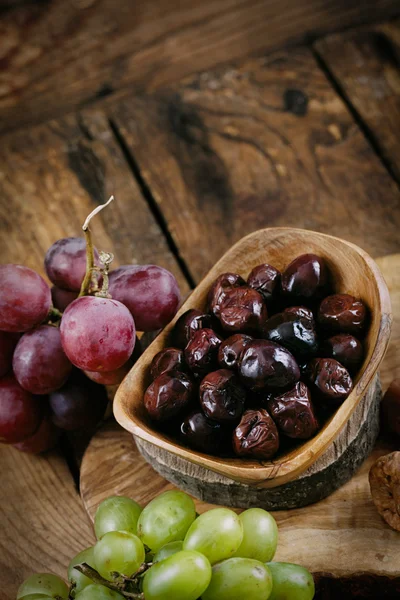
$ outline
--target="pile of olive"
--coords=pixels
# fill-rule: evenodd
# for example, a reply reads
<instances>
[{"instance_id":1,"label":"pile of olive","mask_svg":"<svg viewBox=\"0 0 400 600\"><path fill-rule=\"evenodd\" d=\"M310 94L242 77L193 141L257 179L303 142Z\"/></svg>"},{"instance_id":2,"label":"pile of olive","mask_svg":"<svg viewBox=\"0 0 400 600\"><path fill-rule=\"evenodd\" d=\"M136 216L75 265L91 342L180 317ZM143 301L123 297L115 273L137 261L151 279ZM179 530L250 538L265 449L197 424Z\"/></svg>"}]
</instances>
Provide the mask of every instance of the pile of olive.
<instances>
[{"instance_id":1,"label":"pile of olive","mask_svg":"<svg viewBox=\"0 0 400 600\"><path fill-rule=\"evenodd\" d=\"M154 357L151 366L152 382L145 393L144 404L149 416L170 434L179 437L182 443L205 453L269 459L277 453L284 440L306 440L315 435L322 423L347 398L353 387L352 379L362 362L364 354L362 340L366 332L367 310L363 302L348 294L334 294L329 269L324 260L313 254L305 254L292 261L283 273L268 264L255 266L246 281L235 273L224 273L215 280L208 293L207 312L195 309L188 310L177 321L172 332L171 347L165 348Z\"/></svg>"}]
</instances>

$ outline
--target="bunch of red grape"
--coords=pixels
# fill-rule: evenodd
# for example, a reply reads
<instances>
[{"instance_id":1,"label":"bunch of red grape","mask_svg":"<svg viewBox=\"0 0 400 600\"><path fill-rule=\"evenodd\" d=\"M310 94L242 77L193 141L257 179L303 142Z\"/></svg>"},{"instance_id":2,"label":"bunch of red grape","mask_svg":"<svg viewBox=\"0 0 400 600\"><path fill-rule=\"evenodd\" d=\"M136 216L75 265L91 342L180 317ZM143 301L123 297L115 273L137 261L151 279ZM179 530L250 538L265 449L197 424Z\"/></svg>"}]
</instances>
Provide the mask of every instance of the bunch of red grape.
<instances>
[{"instance_id":1,"label":"bunch of red grape","mask_svg":"<svg viewBox=\"0 0 400 600\"><path fill-rule=\"evenodd\" d=\"M94 249L95 267L89 274L90 286L84 288L83 282L88 276L85 239L81 238L63 238L54 243L46 254L44 264L47 275L53 285L51 289L43 278L33 270L24 266L11 264L0 265L0 442L16 445L19 450L38 453L55 445L61 429L73 430L95 426L103 416L107 405L107 395L103 385L119 384L140 354L140 345L136 337L136 331L153 331L165 326L175 314L180 301L179 289L175 278L169 271L154 265L126 265L108 273L108 268L99 267L99 253Z\"/></svg>"}]
</instances>

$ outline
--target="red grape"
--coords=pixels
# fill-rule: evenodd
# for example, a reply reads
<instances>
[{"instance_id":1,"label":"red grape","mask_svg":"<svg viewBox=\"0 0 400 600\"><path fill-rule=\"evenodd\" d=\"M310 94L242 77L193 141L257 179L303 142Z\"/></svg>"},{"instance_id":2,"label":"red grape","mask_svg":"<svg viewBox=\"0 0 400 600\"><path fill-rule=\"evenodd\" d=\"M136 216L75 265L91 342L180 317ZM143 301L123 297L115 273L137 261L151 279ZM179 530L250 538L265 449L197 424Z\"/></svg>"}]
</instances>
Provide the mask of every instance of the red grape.
<instances>
[{"instance_id":1,"label":"red grape","mask_svg":"<svg viewBox=\"0 0 400 600\"><path fill-rule=\"evenodd\" d=\"M33 435L41 423L44 407L44 403L42 399L27 392L19 385L13 374L8 374L0 380L0 442L12 444L16 444Z\"/></svg>"},{"instance_id":2,"label":"red grape","mask_svg":"<svg viewBox=\"0 0 400 600\"><path fill-rule=\"evenodd\" d=\"M38 429L33 435L13 446L20 451L35 454L41 453L51 449L55 446L60 436L60 430L55 426L50 417L47 414L43 419Z\"/></svg>"},{"instance_id":3,"label":"red grape","mask_svg":"<svg viewBox=\"0 0 400 600\"><path fill-rule=\"evenodd\" d=\"M79 291L86 272L86 243L83 238L73 237L58 239L48 250L45 256L44 265L48 276L52 283L63 289L73 291ZM95 259L96 263L98 259L98 252L94 249Z\"/></svg>"},{"instance_id":4,"label":"red grape","mask_svg":"<svg viewBox=\"0 0 400 600\"><path fill-rule=\"evenodd\" d=\"M19 341L15 350L13 360L13 370L18 383L26 390L34 394L48 394L60 388L65 382L73 366L66 356L62 348L60 331L57 327L49 325L43 325L24 334Z\"/></svg>"},{"instance_id":5,"label":"red grape","mask_svg":"<svg viewBox=\"0 0 400 600\"><path fill-rule=\"evenodd\" d=\"M0 378L4 375L11 369L12 365L12 359L14 351L20 337L19 333L13 333L0 331Z\"/></svg>"},{"instance_id":6,"label":"red grape","mask_svg":"<svg viewBox=\"0 0 400 600\"><path fill-rule=\"evenodd\" d=\"M61 388L50 395L49 400L53 423L62 429L69 430L74 430L86 428L94 426L99 422L104 415L108 402L105 388L91 381L82 373L78 370L74 370L66 384Z\"/></svg>"},{"instance_id":7,"label":"red grape","mask_svg":"<svg viewBox=\"0 0 400 600\"><path fill-rule=\"evenodd\" d=\"M69 305L62 317L60 329L63 349L72 363L80 369L90 371L114 371L126 363L132 353L135 342L135 324L129 310L121 303L112 299L89 296L82 296Z\"/></svg>"},{"instance_id":8,"label":"red grape","mask_svg":"<svg viewBox=\"0 0 400 600\"><path fill-rule=\"evenodd\" d=\"M51 288L51 294L52 298L53 306L62 312L64 312L68 305L78 297L79 292L66 290L57 287L56 285Z\"/></svg>"},{"instance_id":9,"label":"red grape","mask_svg":"<svg viewBox=\"0 0 400 600\"><path fill-rule=\"evenodd\" d=\"M116 385L122 382L125 376L136 362L141 355L142 351L140 340L136 337L135 345L134 350L131 356L128 360L124 365L118 369L114 371L104 372L100 372L84 371L86 376L93 381L99 384L106 385Z\"/></svg>"},{"instance_id":10,"label":"red grape","mask_svg":"<svg viewBox=\"0 0 400 600\"><path fill-rule=\"evenodd\" d=\"M0 280L1 284L0 305L0 330L11 332L24 332L34 327L44 321L49 312L51 305L51 295L49 287L41 276L34 271L24 266L11 264L0 265Z\"/></svg>"},{"instance_id":11,"label":"red grape","mask_svg":"<svg viewBox=\"0 0 400 600\"><path fill-rule=\"evenodd\" d=\"M163 327L174 317L180 302L180 293L177 281L171 273L162 267L151 265L126 265L110 273L110 281L109 290L112 297L126 305L132 314L139 331L154 331Z\"/></svg>"}]
</instances>

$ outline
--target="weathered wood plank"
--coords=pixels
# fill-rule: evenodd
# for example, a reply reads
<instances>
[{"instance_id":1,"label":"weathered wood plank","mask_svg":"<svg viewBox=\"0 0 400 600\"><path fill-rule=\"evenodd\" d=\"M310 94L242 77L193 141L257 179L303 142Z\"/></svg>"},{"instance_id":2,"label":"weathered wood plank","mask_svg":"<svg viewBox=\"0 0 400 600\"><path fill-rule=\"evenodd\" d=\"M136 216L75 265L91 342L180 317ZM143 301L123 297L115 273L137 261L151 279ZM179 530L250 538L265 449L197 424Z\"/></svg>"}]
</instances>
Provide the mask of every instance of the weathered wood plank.
<instances>
[{"instance_id":1,"label":"weathered wood plank","mask_svg":"<svg viewBox=\"0 0 400 600\"><path fill-rule=\"evenodd\" d=\"M240 68L229 68L189 78L183 83L150 95L135 96L110 108L110 115L138 164L142 175L164 214L175 241L195 280L199 280L230 245L245 234L257 228L269 226L297 226L337 235L358 244L374 255L399 251L400 197L398 189L366 140L347 109L306 48L245 62Z\"/></svg>"},{"instance_id":2,"label":"weathered wood plank","mask_svg":"<svg viewBox=\"0 0 400 600\"><path fill-rule=\"evenodd\" d=\"M400 129L400 20L353 30L329 36L316 42L315 48L348 100L357 112L396 179L400 183L400 141L398 133Z\"/></svg>"},{"instance_id":3,"label":"weathered wood plank","mask_svg":"<svg viewBox=\"0 0 400 600\"><path fill-rule=\"evenodd\" d=\"M0 28L0 131L57 116L79 105L131 84L140 88L153 89L192 73L254 53L266 51L316 35L344 28L354 24L388 17L400 12L397 0L364 0L361 10L360 3L343 0L287 0L284 5L278 0L193 0L186 4L178 0L161 0L127 3L122 0L78 0L71 2L54 0L30 6L22 6L4 14Z\"/></svg>"},{"instance_id":4,"label":"weathered wood plank","mask_svg":"<svg viewBox=\"0 0 400 600\"><path fill-rule=\"evenodd\" d=\"M158 224L148 206L130 170L105 116L100 112L95 111L72 116L31 129L4 137L0 149L0 183L2 199L0 206L0 253L2 262L14 262L24 264L42 273L44 253L53 242L61 237L81 235L81 226L88 213L99 203L103 203L111 194L115 194L115 201L107 210L99 214L93 224L94 241L97 247L115 253L115 265L123 263L155 263L171 270L179 280L183 293L187 292L187 284Z\"/></svg>"},{"instance_id":5,"label":"weathered wood plank","mask_svg":"<svg viewBox=\"0 0 400 600\"><path fill-rule=\"evenodd\" d=\"M0 498L0 520L1 524L0 547L0 566L1 596L2 600L14 600L19 585L26 577L35 572L52 572L66 579L66 569L71 558L81 550L94 543L94 534L69 471L63 458L55 452L40 457L23 454L9 446L0 444L0 463L1 475Z\"/></svg>"}]
</instances>

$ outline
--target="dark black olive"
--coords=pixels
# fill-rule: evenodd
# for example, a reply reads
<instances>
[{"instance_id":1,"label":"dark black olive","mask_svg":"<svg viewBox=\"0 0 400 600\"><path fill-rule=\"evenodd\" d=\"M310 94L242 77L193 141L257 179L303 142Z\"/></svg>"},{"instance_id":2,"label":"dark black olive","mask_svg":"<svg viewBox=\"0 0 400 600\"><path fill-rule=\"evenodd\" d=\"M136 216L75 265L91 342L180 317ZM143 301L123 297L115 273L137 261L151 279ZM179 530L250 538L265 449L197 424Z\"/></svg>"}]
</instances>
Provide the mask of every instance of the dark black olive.
<instances>
[{"instance_id":1,"label":"dark black olive","mask_svg":"<svg viewBox=\"0 0 400 600\"><path fill-rule=\"evenodd\" d=\"M218 365L218 349L223 340L213 330L206 328L196 331L184 350L184 354L186 362L193 373L199 376L203 376L209 372L216 369Z\"/></svg>"},{"instance_id":2,"label":"dark black olive","mask_svg":"<svg viewBox=\"0 0 400 600\"><path fill-rule=\"evenodd\" d=\"M334 359L328 358L315 358L308 363L305 376L310 385L313 398L317 398L323 402L328 406L338 406L347 398L351 391L353 386L351 377L347 369Z\"/></svg>"},{"instance_id":3,"label":"dark black olive","mask_svg":"<svg viewBox=\"0 0 400 600\"><path fill-rule=\"evenodd\" d=\"M281 281L281 288L285 297L289 298L297 303L307 303L323 296L327 291L329 275L325 260L314 254L305 254L298 257L290 263L282 274Z\"/></svg>"},{"instance_id":4,"label":"dark black olive","mask_svg":"<svg viewBox=\"0 0 400 600\"><path fill-rule=\"evenodd\" d=\"M350 334L338 334L324 341L321 348L321 356L326 357L333 358L336 360L349 370L350 373L355 373L361 364L364 356L363 344L356 338Z\"/></svg>"},{"instance_id":5,"label":"dark black olive","mask_svg":"<svg viewBox=\"0 0 400 600\"><path fill-rule=\"evenodd\" d=\"M311 399L311 395L306 385L299 381L293 389L279 396L270 399L267 404L268 411L277 425L280 432L291 438L298 439L308 439L314 435L319 427L318 422Z\"/></svg>"},{"instance_id":6,"label":"dark black olive","mask_svg":"<svg viewBox=\"0 0 400 600\"><path fill-rule=\"evenodd\" d=\"M166 348L157 353L153 358L150 368L151 377L154 379L158 377L162 373L173 370L175 371L188 372L188 368L184 359L183 351L177 348Z\"/></svg>"},{"instance_id":7,"label":"dark black olive","mask_svg":"<svg viewBox=\"0 0 400 600\"><path fill-rule=\"evenodd\" d=\"M238 288L234 288L226 292L219 308L219 320L224 331L231 333L238 333L261 334L268 316L266 306L261 295L254 290L248 287L242 287Z\"/></svg>"},{"instance_id":8,"label":"dark black olive","mask_svg":"<svg viewBox=\"0 0 400 600\"><path fill-rule=\"evenodd\" d=\"M221 423L238 422L243 412L246 398L246 391L242 386L238 378L233 372L226 369L220 369L206 375L200 384L199 395L201 406L206 416Z\"/></svg>"},{"instance_id":9,"label":"dark black olive","mask_svg":"<svg viewBox=\"0 0 400 600\"><path fill-rule=\"evenodd\" d=\"M247 280L247 284L261 294L268 306L273 300L276 294L279 290L279 287L281 275L277 269L268 264L262 264L255 267L251 272Z\"/></svg>"},{"instance_id":10,"label":"dark black olive","mask_svg":"<svg viewBox=\"0 0 400 600\"><path fill-rule=\"evenodd\" d=\"M253 340L247 347L240 358L238 371L241 379L246 386L253 391L265 390L268 391L284 391L290 389L296 384L300 377L300 371L296 361L292 354L285 348L273 342L265 340Z\"/></svg>"},{"instance_id":11,"label":"dark black olive","mask_svg":"<svg viewBox=\"0 0 400 600\"><path fill-rule=\"evenodd\" d=\"M277 343L288 349L299 361L303 361L315 355L318 349L318 340L313 321L308 318L300 317L295 314L287 312L282 312L271 317L266 323L264 336L269 340Z\"/></svg>"},{"instance_id":12,"label":"dark black olive","mask_svg":"<svg viewBox=\"0 0 400 600\"><path fill-rule=\"evenodd\" d=\"M342 333L359 334L363 332L367 316L367 310L365 305L362 301L358 300L353 296L348 294L337 294L326 297L321 303L318 314L318 321L320 326L327 331Z\"/></svg>"},{"instance_id":13,"label":"dark black olive","mask_svg":"<svg viewBox=\"0 0 400 600\"><path fill-rule=\"evenodd\" d=\"M193 396L194 388L193 383L186 374L179 372L173 372L169 371L161 374L153 381L147 389L144 396L144 405L151 419L159 421L165 421L174 417L184 409L189 403Z\"/></svg>"},{"instance_id":14,"label":"dark black olive","mask_svg":"<svg viewBox=\"0 0 400 600\"><path fill-rule=\"evenodd\" d=\"M258 410L249 410L245 411L239 424L236 428L233 435L233 446L235 453L239 456L253 458L260 460L267 460L274 456L279 448L279 435L275 424L266 409L260 409Z\"/></svg>"},{"instance_id":15,"label":"dark black olive","mask_svg":"<svg viewBox=\"0 0 400 600\"><path fill-rule=\"evenodd\" d=\"M220 306L225 296L226 292L234 288L245 285L244 279L239 275L232 273L224 273L219 276L210 287L207 298L207 302L209 310L214 316L219 317Z\"/></svg>"},{"instance_id":16,"label":"dark black olive","mask_svg":"<svg viewBox=\"0 0 400 600\"><path fill-rule=\"evenodd\" d=\"M219 365L223 368L236 369L239 360L244 350L253 339L252 337L244 334L235 334L223 341L219 348L218 355L218 359Z\"/></svg>"}]
</instances>

